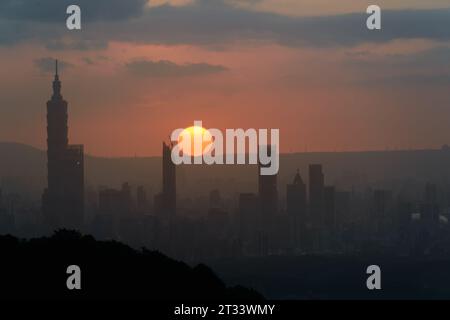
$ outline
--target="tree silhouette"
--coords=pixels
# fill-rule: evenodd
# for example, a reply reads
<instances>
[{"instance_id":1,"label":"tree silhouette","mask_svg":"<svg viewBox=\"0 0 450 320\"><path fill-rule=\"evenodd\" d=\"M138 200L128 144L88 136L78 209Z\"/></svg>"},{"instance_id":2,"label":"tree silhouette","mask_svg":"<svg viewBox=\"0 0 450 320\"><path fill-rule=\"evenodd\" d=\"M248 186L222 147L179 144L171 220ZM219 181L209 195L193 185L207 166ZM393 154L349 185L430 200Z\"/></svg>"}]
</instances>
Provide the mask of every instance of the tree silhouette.
<instances>
[{"instance_id":1,"label":"tree silhouette","mask_svg":"<svg viewBox=\"0 0 450 320\"><path fill-rule=\"evenodd\" d=\"M193 268L182 262L176 261L156 251L150 251L146 249L136 250L116 241L97 241L91 236L83 235L73 230L58 230L50 237L45 237L28 240L23 240L10 236L0 236L0 246L1 258L0 271L1 297L9 299L132 299L184 301L217 301L222 299L249 300L259 300L264 298L253 290L240 287L227 288L211 269L204 265L199 265ZM66 272L69 265L78 265L81 269L81 290L69 290L66 286L66 281L69 276Z\"/></svg>"}]
</instances>

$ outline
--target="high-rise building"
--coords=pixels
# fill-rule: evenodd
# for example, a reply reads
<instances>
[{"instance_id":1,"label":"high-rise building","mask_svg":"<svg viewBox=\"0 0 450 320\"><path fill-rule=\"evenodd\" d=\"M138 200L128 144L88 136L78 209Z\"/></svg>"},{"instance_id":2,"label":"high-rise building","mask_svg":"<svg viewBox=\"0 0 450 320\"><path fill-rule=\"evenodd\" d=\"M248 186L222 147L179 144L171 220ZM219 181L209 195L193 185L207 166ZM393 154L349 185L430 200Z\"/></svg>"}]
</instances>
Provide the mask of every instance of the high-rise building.
<instances>
[{"instance_id":1,"label":"high-rise building","mask_svg":"<svg viewBox=\"0 0 450 320\"><path fill-rule=\"evenodd\" d=\"M425 187L424 198L424 202L429 203L437 203L438 199L437 194L437 188L436 184L428 183L427 183Z\"/></svg>"},{"instance_id":2,"label":"high-rise building","mask_svg":"<svg viewBox=\"0 0 450 320\"><path fill-rule=\"evenodd\" d=\"M145 212L148 208L147 195L144 186L138 186L136 195L137 197L137 209L141 212Z\"/></svg>"},{"instance_id":3,"label":"high-rise building","mask_svg":"<svg viewBox=\"0 0 450 320\"><path fill-rule=\"evenodd\" d=\"M132 209L131 206L131 194L130 187L128 183L123 183L121 189L119 190L109 188L103 189L99 191L99 213L104 215L109 214L116 220L120 218L129 217Z\"/></svg>"},{"instance_id":4,"label":"high-rise building","mask_svg":"<svg viewBox=\"0 0 450 320\"><path fill-rule=\"evenodd\" d=\"M423 200L420 206L421 215L424 221L432 223L437 223L439 220L439 207L437 193L437 188L436 184L427 183L425 189Z\"/></svg>"},{"instance_id":5,"label":"high-rise building","mask_svg":"<svg viewBox=\"0 0 450 320\"><path fill-rule=\"evenodd\" d=\"M263 221L266 221L268 218L277 214L278 208L277 174L273 175L260 175L261 167L265 166L259 162L258 173L259 171L258 186L259 193L258 191L260 210ZM268 156L271 156L272 146L267 146L268 150ZM276 149L275 152L279 152Z\"/></svg>"},{"instance_id":6,"label":"high-rise building","mask_svg":"<svg viewBox=\"0 0 450 320\"><path fill-rule=\"evenodd\" d=\"M47 226L54 230L58 228L66 228L81 229L83 224L84 206L84 153L82 145L68 145L68 103L63 98L61 94L61 83L59 79L58 68L58 64L56 60L56 68L55 77L53 83L53 94L51 98L47 103L47 127L48 187L44 192L42 202L44 218Z\"/></svg>"},{"instance_id":7,"label":"high-rise building","mask_svg":"<svg viewBox=\"0 0 450 320\"><path fill-rule=\"evenodd\" d=\"M287 184L286 200L287 208L286 206L289 222L289 236L291 248L296 249L300 248L305 249L307 233L306 227L307 211L306 186L301 177L298 171L297 171L292 184Z\"/></svg>"},{"instance_id":8,"label":"high-rise building","mask_svg":"<svg viewBox=\"0 0 450 320\"><path fill-rule=\"evenodd\" d=\"M210 191L209 198L209 207L212 208L221 208L222 202L220 191L217 189L213 189L215 190Z\"/></svg>"},{"instance_id":9,"label":"high-rise building","mask_svg":"<svg viewBox=\"0 0 450 320\"><path fill-rule=\"evenodd\" d=\"M322 171L322 165L318 164L310 164L309 167L309 201L310 215L312 220L316 225L321 226L324 221L323 217L324 183L324 175Z\"/></svg>"},{"instance_id":10,"label":"high-rise building","mask_svg":"<svg viewBox=\"0 0 450 320\"><path fill-rule=\"evenodd\" d=\"M3 195L2 188L0 188L0 213L2 213L4 209L3 206Z\"/></svg>"},{"instance_id":11,"label":"high-rise building","mask_svg":"<svg viewBox=\"0 0 450 320\"><path fill-rule=\"evenodd\" d=\"M335 206L336 220L336 224L341 226L341 225L345 223L349 223L353 219L351 207L351 193L347 191L336 191L335 194Z\"/></svg>"},{"instance_id":12,"label":"high-rise building","mask_svg":"<svg viewBox=\"0 0 450 320\"><path fill-rule=\"evenodd\" d=\"M373 209L375 216L376 219L382 219L386 217L392 203L393 196L391 191L382 189L375 189L373 195Z\"/></svg>"},{"instance_id":13,"label":"high-rise building","mask_svg":"<svg viewBox=\"0 0 450 320\"><path fill-rule=\"evenodd\" d=\"M288 184L287 187L286 199L287 201L287 212L289 215L296 216L300 217L304 219L306 216L306 209L307 205L306 198L306 186L303 181L298 171L295 176L292 184Z\"/></svg>"},{"instance_id":14,"label":"high-rise building","mask_svg":"<svg viewBox=\"0 0 450 320\"><path fill-rule=\"evenodd\" d=\"M240 193L238 201L239 231L239 240L245 249L245 251L256 251L256 245L254 242L259 229L258 226L259 221L258 216L258 199L256 194L250 193Z\"/></svg>"},{"instance_id":15,"label":"high-rise building","mask_svg":"<svg viewBox=\"0 0 450 320\"><path fill-rule=\"evenodd\" d=\"M15 217L12 213L8 212L7 211L4 205L3 198L2 190L0 187L0 234L3 234L14 233L15 229Z\"/></svg>"},{"instance_id":16,"label":"high-rise building","mask_svg":"<svg viewBox=\"0 0 450 320\"><path fill-rule=\"evenodd\" d=\"M164 218L169 218L175 215L177 206L176 197L176 167L171 158L172 145L163 142L162 147L162 192L155 196L155 210L157 214Z\"/></svg>"},{"instance_id":17,"label":"high-rise building","mask_svg":"<svg viewBox=\"0 0 450 320\"><path fill-rule=\"evenodd\" d=\"M260 214L258 223L256 227L258 231L257 238L257 254L266 255L270 250L270 246L273 242L278 209L278 193L277 184L278 174L272 175L261 175L261 168L271 166L260 163L258 165L258 198L259 212ZM279 152L271 145L267 145L267 154L270 158L273 152Z\"/></svg>"},{"instance_id":18,"label":"high-rise building","mask_svg":"<svg viewBox=\"0 0 450 320\"><path fill-rule=\"evenodd\" d=\"M324 202L323 200L324 206L324 224L327 229L332 230L335 228L336 224L336 201L335 197L336 197L335 187L333 186L325 186L324 189Z\"/></svg>"}]
</instances>

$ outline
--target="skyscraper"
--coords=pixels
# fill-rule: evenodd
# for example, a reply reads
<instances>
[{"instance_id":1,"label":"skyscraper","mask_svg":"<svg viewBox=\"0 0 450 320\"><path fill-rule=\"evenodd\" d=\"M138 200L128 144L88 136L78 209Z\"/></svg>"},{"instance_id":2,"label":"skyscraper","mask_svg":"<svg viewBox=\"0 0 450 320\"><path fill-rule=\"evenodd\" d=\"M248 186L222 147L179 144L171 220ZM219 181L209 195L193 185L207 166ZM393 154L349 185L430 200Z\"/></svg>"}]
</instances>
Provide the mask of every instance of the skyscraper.
<instances>
[{"instance_id":1,"label":"skyscraper","mask_svg":"<svg viewBox=\"0 0 450 320\"><path fill-rule=\"evenodd\" d=\"M278 174L272 175L261 175L261 168L268 166L261 163L258 164L258 194L260 218L259 224L254 226L258 229L258 246L257 253L263 255L267 255L270 250L269 247L273 243L272 239L274 238L274 227L276 224L278 209L278 193L277 184ZM273 152L279 152L275 149L276 146L267 145L267 154L270 158Z\"/></svg>"},{"instance_id":2,"label":"skyscraper","mask_svg":"<svg viewBox=\"0 0 450 320\"><path fill-rule=\"evenodd\" d=\"M278 201L277 178L278 174L272 175L263 175L259 174L258 183L258 192L260 208L261 213L262 217L263 223L268 222L268 218L276 214L278 210ZM271 145L268 145L267 148L268 156L271 156L272 149L273 149ZM260 163L259 162L258 173L262 172L260 168L266 166ZM276 149L275 152L279 152Z\"/></svg>"},{"instance_id":3,"label":"skyscraper","mask_svg":"<svg viewBox=\"0 0 450 320\"><path fill-rule=\"evenodd\" d=\"M309 199L310 215L312 220L317 226L321 226L323 223L323 214L324 180L324 176L322 170L322 165L318 164L310 164L309 167Z\"/></svg>"},{"instance_id":4,"label":"skyscraper","mask_svg":"<svg viewBox=\"0 0 450 320\"><path fill-rule=\"evenodd\" d=\"M335 187L333 186L325 186L324 189L324 194L323 198L324 198L323 204L324 224L326 228L330 231L335 229L336 224L335 209L336 201L335 197L336 197Z\"/></svg>"},{"instance_id":5,"label":"skyscraper","mask_svg":"<svg viewBox=\"0 0 450 320\"><path fill-rule=\"evenodd\" d=\"M176 214L176 167L171 158L172 146L163 142L162 147L162 192L155 197L155 211L160 215L165 218L170 218Z\"/></svg>"},{"instance_id":6,"label":"skyscraper","mask_svg":"<svg viewBox=\"0 0 450 320\"><path fill-rule=\"evenodd\" d=\"M58 62L56 61L56 68L55 77L53 83L53 94L51 98L47 103L47 130L48 186L44 192L42 202L44 218L47 226L54 230L58 228L68 228L79 229L83 226L84 203L84 156L83 145L68 145L68 103L63 98L61 94L61 83L59 79L58 68Z\"/></svg>"},{"instance_id":7,"label":"skyscraper","mask_svg":"<svg viewBox=\"0 0 450 320\"><path fill-rule=\"evenodd\" d=\"M295 176L292 184L287 184L287 213L292 216L298 216L305 220L306 214L306 186L303 181L298 171Z\"/></svg>"},{"instance_id":8,"label":"skyscraper","mask_svg":"<svg viewBox=\"0 0 450 320\"><path fill-rule=\"evenodd\" d=\"M131 189L128 183L123 183L121 189L119 190L107 188L99 191L99 214L109 214L113 216L114 220L119 220L130 216L132 210Z\"/></svg>"},{"instance_id":9,"label":"skyscraper","mask_svg":"<svg viewBox=\"0 0 450 320\"><path fill-rule=\"evenodd\" d=\"M147 194L144 187L145 186L138 186L136 196L137 194L137 208L140 214L148 210Z\"/></svg>"},{"instance_id":10,"label":"skyscraper","mask_svg":"<svg viewBox=\"0 0 450 320\"><path fill-rule=\"evenodd\" d=\"M430 223L435 223L439 222L439 207L437 193L438 195L436 184L427 183L425 189L423 202L420 206L420 210L424 220Z\"/></svg>"},{"instance_id":11,"label":"skyscraper","mask_svg":"<svg viewBox=\"0 0 450 320\"><path fill-rule=\"evenodd\" d=\"M297 171L292 184L287 184L286 202L287 200L287 211L289 222L289 237L292 248L296 249L300 248L305 249L306 237L306 221L307 217L306 212L307 208L306 191L306 187L298 171Z\"/></svg>"},{"instance_id":12,"label":"skyscraper","mask_svg":"<svg viewBox=\"0 0 450 320\"><path fill-rule=\"evenodd\" d=\"M3 195L2 188L0 188L0 213L2 213L4 209L3 206Z\"/></svg>"},{"instance_id":13,"label":"skyscraper","mask_svg":"<svg viewBox=\"0 0 450 320\"><path fill-rule=\"evenodd\" d=\"M252 193L240 193L238 202L239 222L239 236L240 240L245 242L251 240L257 229L258 219L258 205L257 196Z\"/></svg>"}]
</instances>

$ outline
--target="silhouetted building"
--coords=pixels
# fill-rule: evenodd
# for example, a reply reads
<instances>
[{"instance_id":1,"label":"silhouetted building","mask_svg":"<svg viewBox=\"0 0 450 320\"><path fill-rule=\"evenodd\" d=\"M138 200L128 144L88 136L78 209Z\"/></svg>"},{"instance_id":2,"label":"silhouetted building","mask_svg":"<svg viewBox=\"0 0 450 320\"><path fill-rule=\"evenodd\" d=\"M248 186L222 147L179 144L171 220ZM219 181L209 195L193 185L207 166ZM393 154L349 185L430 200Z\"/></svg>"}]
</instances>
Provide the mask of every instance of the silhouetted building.
<instances>
[{"instance_id":1,"label":"silhouetted building","mask_svg":"<svg viewBox=\"0 0 450 320\"><path fill-rule=\"evenodd\" d=\"M94 218L93 224L95 235L104 239L113 238L119 235L121 224L128 219L131 219L133 211L132 208L131 189L128 183L123 183L120 190L109 188L104 188L98 191L98 213Z\"/></svg>"},{"instance_id":2,"label":"silhouetted building","mask_svg":"<svg viewBox=\"0 0 450 320\"><path fill-rule=\"evenodd\" d=\"M287 212L289 215L302 217L302 219L306 219L306 210L307 206L306 195L306 186L303 181L298 171L295 176L292 184L287 184Z\"/></svg>"},{"instance_id":3,"label":"silhouetted building","mask_svg":"<svg viewBox=\"0 0 450 320\"><path fill-rule=\"evenodd\" d=\"M437 203L438 199L437 194L437 188L436 184L427 183L425 187L424 198L424 202L429 203Z\"/></svg>"},{"instance_id":4,"label":"silhouetted building","mask_svg":"<svg viewBox=\"0 0 450 320\"><path fill-rule=\"evenodd\" d=\"M374 190L373 197L373 201L372 216L370 217L371 223L371 227L375 233L379 237L383 237L395 218L392 212L393 208L393 202L392 191L382 189Z\"/></svg>"},{"instance_id":5,"label":"silhouetted building","mask_svg":"<svg viewBox=\"0 0 450 320\"><path fill-rule=\"evenodd\" d=\"M262 232L258 234L258 255L263 256L267 256L269 253L269 240L268 235L264 232Z\"/></svg>"},{"instance_id":6,"label":"silhouetted building","mask_svg":"<svg viewBox=\"0 0 450 320\"><path fill-rule=\"evenodd\" d=\"M255 233L258 228L258 205L257 196L252 193L240 193L239 196L238 210L239 220L239 238L244 242L252 239Z\"/></svg>"},{"instance_id":7,"label":"silhouetted building","mask_svg":"<svg viewBox=\"0 0 450 320\"><path fill-rule=\"evenodd\" d=\"M0 234L12 234L15 230L14 231L15 224L15 220L14 215L8 212L7 211L4 205L2 190L0 187Z\"/></svg>"},{"instance_id":8,"label":"silhouetted building","mask_svg":"<svg viewBox=\"0 0 450 320\"><path fill-rule=\"evenodd\" d=\"M3 196L3 192L1 187L0 190L0 212L1 214L4 210Z\"/></svg>"},{"instance_id":9,"label":"silhouetted building","mask_svg":"<svg viewBox=\"0 0 450 320\"><path fill-rule=\"evenodd\" d=\"M220 192L218 189L215 189L211 191L209 195L209 207L212 208L221 208L222 202Z\"/></svg>"},{"instance_id":10,"label":"silhouetted building","mask_svg":"<svg viewBox=\"0 0 450 320\"><path fill-rule=\"evenodd\" d=\"M165 218L173 217L176 213L177 204L176 189L176 167L171 158L172 146L167 144L163 141L162 148L162 192L155 196L155 211L160 215Z\"/></svg>"},{"instance_id":11,"label":"silhouetted building","mask_svg":"<svg viewBox=\"0 0 450 320\"><path fill-rule=\"evenodd\" d=\"M53 94L51 98L47 103L47 142L48 148L47 152L48 162L48 187L44 192L42 200L43 212L46 224L52 229L61 228L66 228L81 229L83 225L84 205L84 153L82 145L68 145L68 120L67 103L63 98L61 94L61 83L59 79L57 61L56 63L56 71L53 83Z\"/></svg>"},{"instance_id":12,"label":"silhouetted building","mask_svg":"<svg viewBox=\"0 0 450 320\"><path fill-rule=\"evenodd\" d=\"M124 209L125 209L122 213L123 216L128 217L132 211L133 203L132 204L131 188L128 182L124 182L122 185L121 190L122 197Z\"/></svg>"},{"instance_id":13,"label":"silhouetted building","mask_svg":"<svg viewBox=\"0 0 450 320\"><path fill-rule=\"evenodd\" d=\"M378 218L382 218L386 216L390 207L392 203L392 192L388 190L378 189L374 191L374 204L373 202L375 216Z\"/></svg>"},{"instance_id":14,"label":"silhouetted building","mask_svg":"<svg viewBox=\"0 0 450 320\"><path fill-rule=\"evenodd\" d=\"M136 193L137 205L138 210L141 212L143 212L147 210L148 208L147 195L145 190L143 186L138 186Z\"/></svg>"},{"instance_id":15,"label":"silhouetted building","mask_svg":"<svg viewBox=\"0 0 450 320\"><path fill-rule=\"evenodd\" d=\"M412 220L412 215L415 211L415 208L413 203L409 201L407 201L400 199L397 204L397 211L395 223L395 227L398 231L400 236L404 238L408 235L409 228Z\"/></svg>"},{"instance_id":16,"label":"silhouetted building","mask_svg":"<svg viewBox=\"0 0 450 320\"><path fill-rule=\"evenodd\" d=\"M259 176L258 180L259 200L260 209L263 221L266 221L266 219L276 214L278 210L278 200L277 179L278 175L260 175L261 167L266 166L260 163L259 162L258 170ZM267 146L268 150L268 155L271 156L272 149L270 145ZM278 153L278 150L274 151Z\"/></svg>"},{"instance_id":17,"label":"silhouetted building","mask_svg":"<svg viewBox=\"0 0 450 320\"><path fill-rule=\"evenodd\" d=\"M335 204L336 220L336 224L340 226L351 221L352 217L351 213L351 193L347 191L336 191L335 194Z\"/></svg>"},{"instance_id":18,"label":"silhouetted building","mask_svg":"<svg viewBox=\"0 0 450 320\"><path fill-rule=\"evenodd\" d=\"M335 196L335 187L333 186L325 186L324 189L324 222L325 227L329 229L334 229L335 227L335 201L336 203Z\"/></svg>"},{"instance_id":19,"label":"silhouetted building","mask_svg":"<svg viewBox=\"0 0 450 320\"><path fill-rule=\"evenodd\" d=\"M228 240L229 236L228 230L229 224L229 218L228 213L224 210L218 207L213 207L208 210L207 220L207 227L208 231L211 235L211 238L218 239L224 239Z\"/></svg>"},{"instance_id":20,"label":"silhouetted building","mask_svg":"<svg viewBox=\"0 0 450 320\"><path fill-rule=\"evenodd\" d=\"M298 171L297 171L292 184L287 185L286 201L287 207L287 212L289 220L289 227L288 225L289 233L290 245L292 249L305 248L306 238L307 201L306 196L306 186L301 177Z\"/></svg>"},{"instance_id":21,"label":"silhouetted building","mask_svg":"<svg viewBox=\"0 0 450 320\"><path fill-rule=\"evenodd\" d=\"M420 206L421 216L424 221L431 223L438 223L439 219L439 207L437 193L437 186L434 184L426 183L425 190L424 194L423 201Z\"/></svg>"},{"instance_id":22,"label":"silhouetted building","mask_svg":"<svg viewBox=\"0 0 450 320\"><path fill-rule=\"evenodd\" d=\"M94 217L92 225L94 236L98 239L112 239L116 238L116 229L114 221L115 220L113 214L98 214Z\"/></svg>"},{"instance_id":23,"label":"silhouetted building","mask_svg":"<svg viewBox=\"0 0 450 320\"><path fill-rule=\"evenodd\" d=\"M128 183L124 183L121 190L112 189L110 188L104 189L99 191L99 214L110 214L116 218L126 217L130 215L131 209L131 197L130 188Z\"/></svg>"},{"instance_id":24,"label":"silhouetted building","mask_svg":"<svg viewBox=\"0 0 450 320\"><path fill-rule=\"evenodd\" d=\"M318 226L322 226L324 222L323 215L324 188L324 175L322 171L322 165L318 164L310 164L309 167L309 199L310 215L313 222Z\"/></svg>"},{"instance_id":25,"label":"silhouetted building","mask_svg":"<svg viewBox=\"0 0 450 320\"><path fill-rule=\"evenodd\" d=\"M273 244L274 232L274 224L278 210L278 193L277 184L278 174L272 175L261 175L261 168L267 166L259 163L258 168L258 194L260 218L258 223L257 248L257 253L260 255L267 255L270 250L269 247L272 242ZM270 157L272 152L272 146L268 144L267 149L268 156ZM274 151L278 153L278 150Z\"/></svg>"}]
</instances>

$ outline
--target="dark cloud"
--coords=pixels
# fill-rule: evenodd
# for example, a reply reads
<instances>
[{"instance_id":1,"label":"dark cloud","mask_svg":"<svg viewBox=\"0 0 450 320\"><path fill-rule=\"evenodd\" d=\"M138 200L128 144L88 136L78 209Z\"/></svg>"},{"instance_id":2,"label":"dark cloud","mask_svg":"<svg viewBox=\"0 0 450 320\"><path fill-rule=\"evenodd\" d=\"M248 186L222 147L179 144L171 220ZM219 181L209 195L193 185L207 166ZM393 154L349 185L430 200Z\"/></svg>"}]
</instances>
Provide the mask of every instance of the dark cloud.
<instances>
[{"instance_id":1,"label":"dark cloud","mask_svg":"<svg viewBox=\"0 0 450 320\"><path fill-rule=\"evenodd\" d=\"M415 94L419 94L428 88L439 89L439 88L444 89L450 85L450 72L431 73L429 72L414 71L412 72L405 72L393 74L384 74L381 72L375 72L368 74L364 77L361 77L352 83L366 88L369 86L372 88L377 88L381 87L393 89L394 88L404 89L406 88Z\"/></svg>"},{"instance_id":2,"label":"dark cloud","mask_svg":"<svg viewBox=\"0 0 450 320\"><path fill-rule=\"evenodd\" d=\"M94 65L96 64L94 60L88 57L83 57L82 60L85 64L90 65Z\"/></svg>"},{"instance_id":3,"label":"dark cloud","mask_svg":"<svg viewBox=\"0 0 450 320\"><path fill-rule=\"evenodd\" d=\"M346 54L346 60L344 64L347 70L351 71L363 78L357 80L361 85L374 84L391 86L392 85L400 85L404 86L419 85L431 86L438 85L450 85L450 47L441 45L425 50L413 53L397 54L381 54L371 53L359 54L356 52Z\"/></svg>"},{"instance_id":4,"label":"dark cloud","mask_svg":"<svg viewBox=\"0 0 450 320\"><path fill-rule=\"evenodd\" d=\"M2 0L0 3L0 17L9 20L28 20L43 22L60 22L64 23L67 17L66 12L67 7L74 4L79 6L82 10L82 18L86 21L111 20L126 19L141 15L148 0L75 0L6 0Z\"/></svg>"},{"instance_id":5,"label":"dark cloud","mask_svg":"<svg viewBox=\"0 0 450 320\"><path fill-rule=\"evenodd\" d=\"M314 46L319 47L342 46L351 46L366 42L384 42L396 39L405 39L424 38L436 40L450 40L450 9L405 11L382 11L382 31L371 31L366 28L367 13L363 12L343 15L314 17L291 17L270 13L251 11L231 6L221 1L199 0L193 5L180 7L164 6L158 7L148 11L142 16L127 23L113 26L114 39L146 43L218 45L238 40L254 40L271 41L288 46Z\"/></svg>"},{"instance_id":6,"label":"dark cloud","mask_svg":"<svg viewBox=\"0 0 450 320\"><path fill-rule=\"evenodd\" d=\"M49 57L45 57L38 59L34 60L34 64L41 72L46 73L54 73L55 71L55 58ZM73 65L67 62L59 60L58 63L58 67L61 71L72 67Z\"/></svg>"},{"instance_id":7,"label":"dark cloud","mask_svg":"<svg viewBox=\"0 0 450 320\"><path fill-rule=\"evenodd\" d=\"M213 65L202 63L185 64L181 65L168 61L163 61L137 60L131 62L126 65L126 68L135 75L153 77L165 77L188 76L204 75L208 74L219 73L227 70L225 67L217 65Z\"/></svg>"},{"instance_id":8,"label":"dark cloud","mask_svg":"<svg viewBox=\"0 0 450 320\"><path fill-rule=\"evenodd\" d=\"M224 45L233 41L261 40L274 42L287 46L312 46L319 47L352 46L365 42L384 42L396 39L407 39L424 38L434 40L450 40L450 9L428 10L406 10L402 11L384 10L382 14L382 31L369 31L366 27L367 14L363 10L359 13L329 16L309 17L291 17L273 13L252 11L241 7L234 6L224 0L197 0L193 4L182 6L163 5L151 9L145 6L145 0L134 0L128 1L116 0L78 1L82 9L83 20L82 31L69 32L65 27L65 10L56 9L55 1L42 0L43 5L35 10L29 9L38 4L38 0L20 1L6 0L0 7L0 16L4 19L23 19L22 31L14 34L16 28L6 27L7 36L0 35L0 43L6 44L31 38L46 43L50 49L76 49L97 48L102 48L112 41L121 41L138 43L167 44L188 44L212 46ZM13 3L22 3L18 8L25 7L23 12L19 14L19 9L11 9ZM67 44L63 42L62 38L72 40ZM59 22L49 25L44 22ZM28 20L34 20L35 24L30 24ZM32 3L31 7L27 7L28 2ZM0 26L6 22L1 20Z\"/></svg>"},{"instance_id":9,"label":"dark cloud","mask_svg":"<svg viewBox=\"0 0 450 320\"><path fill-rule=\"evenodd\" d=\"M106 49L108 46L108 41L104 40L100 38L95 40L89 39L83 39L79 37L67 37L62 38L52 39L47 40L44 44L47 49L56 51L67 50L77 50L82 51L95 50Z\"/></svg>"},{"instance_id":10,"label":"dark cloud","mask_svg":"<svg viewBox=\"0 0 450 320\"><path fill-rule=\"evenodd\" d=\"M416 74L393 76L387 76L379 79L378 83L382 83L384 85L395 85L404 87L405 86L412 86L421 87L428 86L432 87L437 86L450 86L450 73L436 74L424 74L418 73L420 74Z\"/></svg>"},{"instance_id":11,"label":"dark cloud","mask_svg":"<svg viewBox=\"0 0 450 320\"><path fill-rule=\"evenodd\" d=\"M414 67L423 66L430 67L434 66L439 68L446 67L450 69L450 47L446 46L438 46L433 48L412 54L403 54L387 55L385 61L386 62L393 65L400 65L404 67Z\"/></svg>"},{"instance_id":12,"label":"dark cloud","mask_svg":"<svg viewBox=\"0 0 450 320\"><path fill-rule=\"evenodd\" d=\"M379 69L384 67L389 70L393 68L411 69L415 69L423 67L427 69L434 68L441 69L447 67L450 71L450 46L439 45L429 49L411 53L379 54L368 51L362 51L346 52L347 64L355 67L359 69Z\"/></svg>"}]
</instances>

